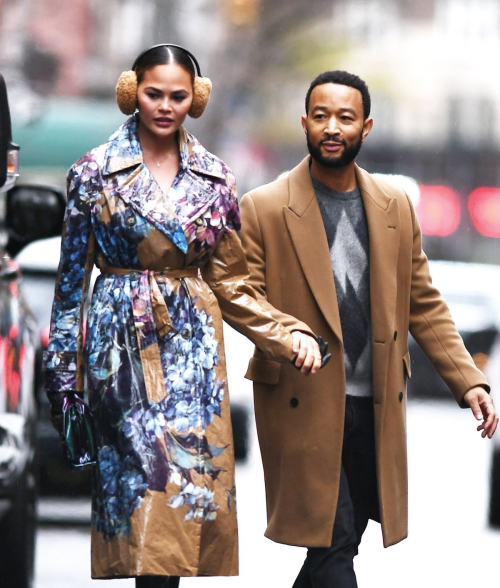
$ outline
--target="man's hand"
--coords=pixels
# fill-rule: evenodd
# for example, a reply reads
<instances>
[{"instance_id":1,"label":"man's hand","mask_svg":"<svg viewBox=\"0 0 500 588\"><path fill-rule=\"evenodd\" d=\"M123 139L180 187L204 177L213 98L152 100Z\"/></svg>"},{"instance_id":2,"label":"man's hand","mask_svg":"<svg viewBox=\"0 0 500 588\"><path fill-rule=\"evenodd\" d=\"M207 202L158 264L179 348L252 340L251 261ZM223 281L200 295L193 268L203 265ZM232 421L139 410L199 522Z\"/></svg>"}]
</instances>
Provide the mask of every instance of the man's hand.
<instances>
[{"instance_id":1,"label":"man's hand","mask_svg":"<svg viewBox=\"0 0 500 588\"><path fill-rule=\"evenodd\" d=\"M477 428L483 438L487 437L491 439L497 427L499 419L495 409L493 401L491 397L483 387L474 387L465 394L464 399L465 403L470 407L476 419L483 421Z\"/></svg>"},{"instance_id":2,"label":"man's hand","mask_svg":"<svg viewBox=\"0 0 500 588\"><path fill-rule=\"evenodd\" d=\"M318 343L313 337L300 331L292 331L293 343L293 350L297 355L294 364L303 373L315 373L320 369L322 360Z\"/></svg>"}]
</instances>

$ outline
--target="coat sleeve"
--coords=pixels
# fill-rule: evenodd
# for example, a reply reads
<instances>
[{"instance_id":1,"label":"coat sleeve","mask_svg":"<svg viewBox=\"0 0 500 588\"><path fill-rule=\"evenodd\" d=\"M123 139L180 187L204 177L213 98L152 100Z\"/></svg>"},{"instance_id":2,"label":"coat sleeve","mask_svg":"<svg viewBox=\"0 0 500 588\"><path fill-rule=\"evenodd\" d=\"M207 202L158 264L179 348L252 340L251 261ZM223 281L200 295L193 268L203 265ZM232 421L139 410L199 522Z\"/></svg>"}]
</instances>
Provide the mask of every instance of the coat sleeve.
<instances>
[{"instance_id":1,"label":"coat sleeve","mask_svg":"<svg viewBox=\"0 0 500 588\"><path fill-rule=\"evenodd\" d=\"M413 235L412 263L409 328L412 335L428 357L436 370L449 387L460 406L466 407L463 398L466 392L476 386L482 386L489 392L489 386L484 375L476 366L456 328L445 300L437 289L433 286L427 258L422 248L422 237L420 227L412 205L408 198L412 217Z\"/></svg>"},{"instance_id":2,"label":"coat sleeve","mask_svg":"<svg viewBox=\"0 0 500 588\"><path fill-rule=\"evenodd\" d=\"M61 253L55 290L48 347L44 355L45 389L51 401L60 394L69 391L83 391L83 360L82 356L83 340L83 308L88 289L89 280L94 258L94 238L91 228L89 196L83 179L85 165L75 166L68 173L67 190L68 197L61 243Z\"/></svg>"},{"instance_id":3,"label":"coat sleeve","mask_svg":"<svg viewBox=\"0 0 500 588\"><path fill-rule=\"evenodd\" d=\"M308 325L292 316L282 312L273 306L267 299L266 284L266 266L265 249L258 216L254 202L250 194L245 194L240 203L242 221L241 238L242 244L246 257L249 269L249 283L255 291L260 304L272 317L283 325L291 332L297 330L315 336Z\"/></svg>"},{"instance_id":4,"label":"coat sleeve","mask_svg":"<svg viewBox=\"0 0 500 588\"><path fill-rule=\"evenodd\" d=\"M241 333L248 337L267 357L278 361L293 360L295 354L292 348L292 335L257 298L256 292L252 286L245 255L238 232L240 225L240 217L235 188L231 184L226 219L226 228L207 264L202 269L203 279L207 282L217 298L224 320Z\"/></svg>"}]
</instances>

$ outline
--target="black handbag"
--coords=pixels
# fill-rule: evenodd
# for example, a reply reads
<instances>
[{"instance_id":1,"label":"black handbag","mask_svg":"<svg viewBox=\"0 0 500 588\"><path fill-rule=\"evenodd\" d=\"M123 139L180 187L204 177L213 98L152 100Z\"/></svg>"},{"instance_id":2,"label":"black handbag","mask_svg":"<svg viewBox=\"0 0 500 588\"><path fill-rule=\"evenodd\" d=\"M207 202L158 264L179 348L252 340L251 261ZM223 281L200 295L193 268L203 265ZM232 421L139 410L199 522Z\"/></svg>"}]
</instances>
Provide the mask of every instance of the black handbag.
<instances>
[{"instance_id":1,"label":"black handbag","mask_svg":"<svg viewBox=\"0 0 500 588\"><path fill-rule=\"evenodd\" d=\"M91 411L87 404L75 393L66 393L63 399L62 408L62 433L61 431L63 454L64 458L69 467L73 469L96 465L97 451L95 439L93 416Z\"/></svg>"}]
</instances>

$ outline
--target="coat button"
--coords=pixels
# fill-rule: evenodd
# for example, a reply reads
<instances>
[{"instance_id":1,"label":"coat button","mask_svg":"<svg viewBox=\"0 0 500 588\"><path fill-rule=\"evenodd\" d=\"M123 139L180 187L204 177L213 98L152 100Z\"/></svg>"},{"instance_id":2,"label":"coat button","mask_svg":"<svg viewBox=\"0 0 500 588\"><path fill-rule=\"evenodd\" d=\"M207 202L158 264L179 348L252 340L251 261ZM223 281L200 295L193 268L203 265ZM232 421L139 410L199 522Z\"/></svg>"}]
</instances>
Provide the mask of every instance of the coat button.
<instances>
[{"instance_id":1,"label":"coat button","mask_svg":"<svg viewBox=\"0 0 500 588\"><path fill-rule=\"evenodd\" d=\"M399 394L399 401L402 402L404 396L402 391L400 391Z\"/></svg>"},{"instance_id":2,"label":"coat button","mask_svg":"<svg viewBox=\"0 0 500 588\"><path fill-rule=\"evenodd\" d=\"M398 334L396 330L394 333L394 340L397 340Z\"/></svg>"},{"instance_id":3,"label":"coat button","mask_svg":"<svg viewBox=\"0 0 500 588\"><path fill-rule=\"evenodd\" d=\"M204 223L204 221L202 217L198 217L195 221L195 224L199 226L202 226Z\"/></svg>"},{"instance_id":4,"label":"coat button","mask_svg":"<svg viewBox=\"0 0 500 588\"><path fill-rule=\"evenodd\" d=\"M298 406L299 402L299 400L297 398L293 397L290 401L290 405L292 408L296 408Z\"/></svg>"},{"instance_id":5,"label":"coat button","mask_svg":"<svg viewBox=\"0 0 500 588\"><path fill-rule=\"evenodd\" d=\"M134 226L136 224L136 220L134 216L129 216L126 221L129 226Z\"/></svg>"},{"instance_id":6,"label":"coat button","mask_svg":"<svg viewBox=\"0 0 500 588\"><path fill-rule=\"evenodd\" d=\"M185 339L189 339L191 335L191 329L186 327L180 331L180 335Z\"/></svg>"}]
</instances>

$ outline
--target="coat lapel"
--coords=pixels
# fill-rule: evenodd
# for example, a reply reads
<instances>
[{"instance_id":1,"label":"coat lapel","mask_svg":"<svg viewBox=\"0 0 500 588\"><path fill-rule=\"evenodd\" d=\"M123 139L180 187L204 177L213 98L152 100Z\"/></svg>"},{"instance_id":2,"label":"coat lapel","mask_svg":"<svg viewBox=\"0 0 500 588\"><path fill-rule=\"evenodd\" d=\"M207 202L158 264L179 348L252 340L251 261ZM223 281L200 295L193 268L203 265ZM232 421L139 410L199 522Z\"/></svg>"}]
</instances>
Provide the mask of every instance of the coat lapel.
<instances>
[{"instance_id":1,"label":"coat lapel","mask_svg":"<svg viewBox=\"0 0 500 588\"><path fill-rule=\"evenodd\" d=\"M162 192L152 174L144 164L142 150L138 135L138 119L135 115L124 123L110 138L106 146L103 175L110 178L110 187L108 193L119 197L170 239L186 255L190 242L193 238L192 224L220 197L220 191L214 185L226 182L228 171L223 162L210 153L191 135L182 126L179 130L180 171L173 183L167 198Z\"/></svg>"},{"instance_id":2,"label":"coat lapel","mask_svg":"<svg viewBox=\"0 0 500 588\"><path fill-rule=\"evenodd\" d=\"M367 219L370 247L370 287L373 363L373 375L374 397L375 402L381 402L385 393L386 387L390 342L394 339L397 290L397 268L400 240L400 224L398 204L396 198L389 196L380 183L375 181L367 172L356 166L356 176L358 185L360 189Z\"/></svg>"},{"instance_id":3,"label":"coat lapel","mask_svg":"<svg viewBox=\"0 0 500 588\"><path fill-rule=\"evenodd\" d=\"M142 216L167 237L186 255L188 248L188 243L181 223L171 208L167 208L168 201L164 197L158 185L147 168L142 164L131 172L116 193L122 200L130 205L136 212Z\"/></svg>"},{"instance_id":4,"label":"coat lapel","mask_svg":"<svg viewBox=\"0 0 500 588\"><path fill-rule=\"evenodd\" d=\"M303 271L316 301L327 322L340 342L342 337L337 299L326 234L321 214L312 183L309 168L309 156L289 173L289 189L290 195L289 206L284 208L285 219L295 250Z\"/></svg>"},{"instance_id":5,"label":"coat lapel","mask_svg":"<svg viewBox=\"0 0 500 588\"><path fill-rule=\"evenodd\" d=\"M356 166L356 179L361 192L367 220L370 244L370 286L374 373L373 378L375 402L381 401L385 393L390 342L394 336L397 289L397 265L399 252L400 232L399 212L396 198L390 196L367 172ZM289 206L284 208L285 220L298 258L314 297L323 315L336 336L341 342L342 334L336 292L327 240L323 222L310 176L308 157L289 173Z\"/></svg>"}]
</instances>

